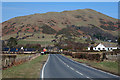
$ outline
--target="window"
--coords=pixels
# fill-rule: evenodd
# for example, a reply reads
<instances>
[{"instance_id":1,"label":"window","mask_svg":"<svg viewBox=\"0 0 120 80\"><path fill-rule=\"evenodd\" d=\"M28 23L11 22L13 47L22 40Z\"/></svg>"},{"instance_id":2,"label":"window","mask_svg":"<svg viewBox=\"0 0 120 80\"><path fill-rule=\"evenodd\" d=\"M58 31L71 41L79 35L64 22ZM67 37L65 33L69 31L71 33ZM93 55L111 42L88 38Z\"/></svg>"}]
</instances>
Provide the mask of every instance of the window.
<instances>
[{"instance_id":1,"label":"window","mask_svg":"<svg viewBox=\"0 0 120 80\"><path fill-rule=\"evenodd\" d=\"M100 50L100 48L97 49Z\"/></svg>"}]
</instances>

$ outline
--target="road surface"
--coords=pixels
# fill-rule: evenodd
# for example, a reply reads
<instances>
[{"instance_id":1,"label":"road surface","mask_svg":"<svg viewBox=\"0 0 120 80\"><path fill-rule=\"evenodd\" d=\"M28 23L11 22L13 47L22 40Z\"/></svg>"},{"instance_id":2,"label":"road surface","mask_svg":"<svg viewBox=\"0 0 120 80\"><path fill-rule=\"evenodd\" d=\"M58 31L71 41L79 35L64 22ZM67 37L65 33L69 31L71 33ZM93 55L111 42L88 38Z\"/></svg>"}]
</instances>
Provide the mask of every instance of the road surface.
<instances>
[{"instance_id":1,"label":"road surface","mask_svg":"<svg viewBox=\"0 0 120 80\"><path fill-rule=\"evenodd\" d=\"M71 79L75 78L81 80L83 79L88 80L119 80L119 76L114 75L100 70L98 70L94 68L88 66L84 64L76 62L63 56L59 54L49 54L49 56L45 64L44 65L42 70L41 73L40 77L43 79L48 78L46 79L53 78L59 79L58 78L62 80L62 78L67 79L67 78Z\"/></svg>"}]
</instances>

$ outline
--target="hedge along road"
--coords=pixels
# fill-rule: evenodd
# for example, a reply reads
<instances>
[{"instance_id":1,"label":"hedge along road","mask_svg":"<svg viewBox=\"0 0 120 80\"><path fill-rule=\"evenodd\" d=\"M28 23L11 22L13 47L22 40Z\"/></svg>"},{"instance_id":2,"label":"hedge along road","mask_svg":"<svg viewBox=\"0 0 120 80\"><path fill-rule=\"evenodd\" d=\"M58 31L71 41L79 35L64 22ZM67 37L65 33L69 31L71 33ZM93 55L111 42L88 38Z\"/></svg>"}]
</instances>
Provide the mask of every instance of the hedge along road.
<instances>
[{"instance_id":1,"label":"hedge along road","mask_svg":"<svg viewBox=\"0 0 120 80\"><path fill-rule=\"evenodd\" d=\"M111 74L112 73L109 73L99 70L93 68L81 63L76 62L61 55L57 54L49 54L49 56L47 60L42 69L40 77L42 78L42 80L46 79L55 78L63 78L67 79L67 78L71 79L76 78L80 79L79 78L83 79L92 80L98 80L98 79L102 80L100 79L105 80L119 80L119 76Z\"/></svg>"}]
</instances>

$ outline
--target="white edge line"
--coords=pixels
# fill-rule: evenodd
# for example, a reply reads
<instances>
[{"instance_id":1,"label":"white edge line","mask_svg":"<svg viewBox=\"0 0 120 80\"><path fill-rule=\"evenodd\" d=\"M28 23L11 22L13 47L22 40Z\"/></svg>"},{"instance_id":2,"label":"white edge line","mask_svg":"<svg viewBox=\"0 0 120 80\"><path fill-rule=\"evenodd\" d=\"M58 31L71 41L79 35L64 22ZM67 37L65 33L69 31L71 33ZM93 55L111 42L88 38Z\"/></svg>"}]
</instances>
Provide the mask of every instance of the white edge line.
<instances>
[{"instance_id":1,"label":"white edge line","mask_svg":"<svg viewBox=\"0 0 120 80\"><path fill-rule=\"evenodd\" d=\"M68 58L70 60L74 62L84 66L95 70L98 71L111 75L116 77L120 77L118 76L107 72L97 69L94 68L81 63L80 63ZM64 55L63 57L65 57Z\"/></svg>"},{"instance_id":2,"label":"white edge line","mask_svg":"<svg viewBox=\"0 0 120 80\"><path fill-rule=\"evenodd\" d=\"M42 80L43 80L44 76L44 71L45 67L49 60L50 56L51 55L49 55L47 60L44 65L42 69L42 75L41 76Z\"/></svg>"}]
</instances>

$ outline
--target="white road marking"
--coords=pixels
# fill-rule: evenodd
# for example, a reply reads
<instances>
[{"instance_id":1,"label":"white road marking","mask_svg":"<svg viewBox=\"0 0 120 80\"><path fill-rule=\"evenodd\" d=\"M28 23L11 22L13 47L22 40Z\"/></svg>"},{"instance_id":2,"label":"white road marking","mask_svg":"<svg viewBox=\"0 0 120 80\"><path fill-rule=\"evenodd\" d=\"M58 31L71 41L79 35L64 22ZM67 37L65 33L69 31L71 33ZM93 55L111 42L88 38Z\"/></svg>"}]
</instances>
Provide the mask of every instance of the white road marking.
<instances>
[{"instance_id":1,"label":"white road marking","mask_svg":"<svg viewBox=\"0 0 120 80\"><path fill-rule=\"evenodd\" d=\"M87 78L89 78L88 76Z\"/></svg>"},{"instance_id":2,"label":"white road marking","mask_svg":"<svg viewBox=\"0 0 120 80\"><path fill-rule=\"evenodd\" d=\"M94 79L89 78L91 77L86 76L88 79L92 80Z\"/></svg>"},{"instance_id":3,"label":"white road marking","mask_svg":"<svg viewBox=\"0 0 120 80\"><path fill-rule=\"evenodd\" d=\"M66 66L67 64L63 62Z\"/></svg>"},{"instance_id":4,"label":"white road marking","mask_svg":"<svg viewBox=\"0 0 120 80\"><path fill-rule=\"evenodd\" d=\"M77 63L84 66L95 70L98 71L111 75L116 77L120 77L118 76L113 74L100 70L96 69L92 67L88 66L85 64L80 63L68 58L70 60L73 62ZM64 56L63 55L63 57L64 57ZM66 57L65 56L65 58L66 58Z\"/></svg>"},{"instance_id":5,"label":"white road marking","mask_svg":"<svg viewBox=\"0 0 120 80\"><path fill-rule=\"evenodd\" d=\"M67 67L69 67L68 64Z\"/></svg>"},{"instance_id":6,"label":"white road marking","mask_svg":"<svg viewBox=\"0 0 120 80\"><path fill-rule=\"evenodd\" d=\"M42 69L42 73L41 76L42 80L44 79L44 71L45 67L49 60L50 56L51 55L49 55L47 60Z\"/></svg>"},{"instance_id":7,"label":"white road marking","mask_svg":"<svg viewBox=\"0 0 120 80\"><path fill-rule=\"evenodd\" d=\"M70 69L74 70L71 66Z\"/></svg>"},{"instance_id":8,"label":"white road marking","mask_svg":"<svg viewBox=\"0 0 120 80\"><path fill-rule=\"evenodd\" d=\"M75 72L79 73L77 74L84 75L78 71Z\"/></svg>"},{"instance_id":9,"label":"white road marking","mask_svg":"<svg viewBox=\"0 0 120 80\"><path fill-rule=\"evenodd\" d=\"M77 71L73 68L68 65L59 58L59 57L55 55L61 62L66 64L67 68L68 67L77 73L81 75L84 75L78 71Z\"/></svg>"}]
</instances>

